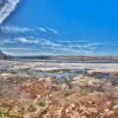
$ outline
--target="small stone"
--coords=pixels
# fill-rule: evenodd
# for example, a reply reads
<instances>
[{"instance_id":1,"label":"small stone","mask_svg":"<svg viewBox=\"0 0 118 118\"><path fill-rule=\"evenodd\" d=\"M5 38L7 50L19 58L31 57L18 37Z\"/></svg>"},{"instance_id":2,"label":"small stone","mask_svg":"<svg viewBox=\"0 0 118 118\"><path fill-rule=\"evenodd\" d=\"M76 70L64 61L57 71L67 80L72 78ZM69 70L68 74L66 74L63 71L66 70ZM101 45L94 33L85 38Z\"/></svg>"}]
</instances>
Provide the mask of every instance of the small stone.
<instances>
[{"instance_id":1,"label":"small stone","mask_svg":"<svg viewBox=\"0 0 118 118\"><path fill-rule=\"evenodd\" d=\"M105 112L109 112L109 109L105 109Z\"/></svg>"},{"instance_id":2,"label":"small stone","mask_svg":"<svg viewBox=\"0 0 118 118\"><path fill-rule=\"evenodd\" d=\"M107 114L107 116L111 116L114 112L113 111L109 111Z\"/></svg>"},{"instance_id":3,"label":"small stone","mask_svg":"<svg viewBox=\"0 0 118 118\"><path fill-rule=\"evenodd\" d=\"M72 109L75 108L75 104L73 104L71 105Z\"/></svg>"},{"instance_id":4,"label":"small stone","mask_svg":"<svg viewBox=\"0 0 118 118\"><path fill-rule=\"evenodd\" d=\"M112 103L109 101L106 102L108 106L109 105Z\"/></svg>"},{"instance_id":5,"label":"small stone","mask_svg":"<svg viewBox=\"0 0 118 118\"><path fill-rule=\"evenodd\" d=\"M118 109L118 105L114 105L116 106L113 106L113 109Z\"/></svg>"}]
</instances>

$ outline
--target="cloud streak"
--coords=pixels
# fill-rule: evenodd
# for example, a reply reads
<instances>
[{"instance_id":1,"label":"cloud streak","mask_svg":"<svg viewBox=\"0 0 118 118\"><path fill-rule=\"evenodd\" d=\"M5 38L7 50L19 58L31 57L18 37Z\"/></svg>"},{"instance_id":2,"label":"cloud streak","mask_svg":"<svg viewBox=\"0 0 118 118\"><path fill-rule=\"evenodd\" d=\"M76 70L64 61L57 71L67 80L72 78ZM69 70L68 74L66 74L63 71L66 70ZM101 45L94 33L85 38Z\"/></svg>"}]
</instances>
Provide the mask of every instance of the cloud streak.
<instances>
[{"instance_id":1,"label":"cloud streak","mask_svg":"<svg viewBox=\"0 0 118 118\"><path fill-rule=\"evenodd\" d=\"M104 46L108 46L108 47L112 46L116 46L118 45L117 43L113 43L111 44L107 43L103 42L105 43L89 42L84 41L82 42L80 41L76 42L76 45L71 42L72 41L65 42L61 42L57 40L53 41L55 40L50 40L46 38L32 37L34 36L30 37L31 36L27 37L23 36L22 37L18 36L19 37L16 37L12 39L8 38L9 39L5 38L0 38L0 47L3 48L4 46L4 50L6 47L7 49L11 47L8 46L12 45L13 50L15 53L15 49L20 51L21 50L22 50L22 46L23 47L28 47L27 48L27 50L25 50L26 48L23 49L23 50L27 51L25 52L29 52L28 49L33 51L34 51L34 54L36 49L37 51L37 55L39 52L43 52L42 53L46 51L47 54L54 54L59 55L57 54L68 55L91 55L95 54L95 51L104 47ZM20 50L19 50L19 48L20 48Z\"/></svg>"},{"instance_id":2,"label":"cloud streak","mask_svg":"<svg viewBox=\"0 0 118 118\"><path fill-rule=\"evenodd\" d=\"M47 47L60 47L61 45L62 44L58 44L44 38L41 38L35 39L31 37L28 38L24 37L18 37L20 38L16 38L16 42L17 41L20 43L25 44L29 44L42 46Z\"/></svg>"},{"instance_id":3,"label":"cloud streak","mask_svg":"<svg viewBox=\"0 0 118 118\"><path fill-rule=\"evenodd\" d=\"M38 30L42 32L47 32L47 30L45 28L41 27L39 27Z\"/></svg>"},{"instance_id":4,"label":"cloud streak","mask_svg":"<svg viewBox=\"0 0 118 118\"><path fill-rule=\"evenodd\" d=\"M100 46L104 44L100 43L102 44L98 43L90 42L83 42L82 44L80 43L79 45L79 41L76 45L74 45L70 42L65 43L67 42L64 43L64 45L62 42L56 41L52 41L45 38L29 37L18 37L16 38L10 42L10 40L6 39L8 40L3 40L3 43L1 40L1 44L3 45L12 44L14 43L14 45L18 45L17 44L21 46L27 46L31 48L32 50L32 47L36 47L34 48L39 49L39 51L43 49L43 50L47 50L48 53L53 52L51 51L56 52L58 53L56 54L65 54L63 53L68 54L92 54L93 51Z\"/></svg>"},{"instance_id":5,"label":"cloud streak","mask_svg":"<svg viewBox=\"0 0 118 118\"><path fill-rule=\"evenodd\" d=\"M33 32L35 30L32 28L24 27L20 27L12 25L8 25L10 26L2 26L0 27L1 31L8 33L20 33Z\"/></svg>"},{"instance_id":6,"label":"cloud streak","mask_svg":"<svg viewBox=\"0 0 118 118\"><path fill-rule=\"evenodd\" d=\"M55 29L51 28L39 27L34 27L36 26L32 27L25 27L10 25L1 25L0 30L1 31L5 33L9 33L13 34L20 33L26 33L30 32L31 33L36 33L34 32L38 33L40 32L44 33L48 33L59 34L59 32Z\"/></svg>"},{"instance_id":7,"label":"cloud streak","mask_svg":"<svg viewBox=\"0 0 118 118\"><path fill-rule=\"evenodd\" d=\"M0 24L2 24L7 17L14 11L17 5L20 1L21 0L1 0L0 5L1 6L0 9Z\"/></svg>"},{"instance_id":8,"label":"cloud streak","mask_svg":"<svg viewBox=\"0 0 118 118\"><path fill-rule=\"evenodd\" d=\"M48 26L47 30L48 30L55 34L59 34L59 33L56 29L50 28Z\"/></svg>"}]
</instances>

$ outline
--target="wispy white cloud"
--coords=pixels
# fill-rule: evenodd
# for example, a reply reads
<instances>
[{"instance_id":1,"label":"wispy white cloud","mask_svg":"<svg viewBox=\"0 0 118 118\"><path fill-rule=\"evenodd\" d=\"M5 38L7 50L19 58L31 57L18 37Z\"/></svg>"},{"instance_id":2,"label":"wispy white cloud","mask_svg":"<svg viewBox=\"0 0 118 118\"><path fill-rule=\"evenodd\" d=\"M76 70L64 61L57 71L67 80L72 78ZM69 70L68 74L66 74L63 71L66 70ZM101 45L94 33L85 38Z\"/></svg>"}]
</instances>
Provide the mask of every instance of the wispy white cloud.
<instances>
[{"instance_id":1,"label":"wispy white cloud","mask_svg":"<svg viewBox=\"0 0 118 118\"><path fill-rule=\"evenodd\" d=\"M42 44L47 46L54 47L61 47L62 45L58 43L54 42L51 41L46 39L42 39L42 40L41 39L39 44L42 42Z\"/></svg>"},{"instance_id":2,"label":"wispy white cloud","mask_svg":"<svg viewBox=\"0 0 118 118\"><path fill-rule=\"evenodd\" d=\"M22 38L17 38L17 42L18 41L22 43L27 43L29 41L25 38L21 37Z\"/></svg>"},{"instance_id":3,"label":"wispy white cloud","mask_svg":"<svg viewBox=\"0 0 118 118\"><path fill-rule=\"evenodd\" d=\"M24 27L20 27L11 25L7 25L5 26L1 26L0 28L3 32L14 33L22 33L31 32L35 30L32 28Z\"/></svg>"},{"instance_id":4,"label":"wispy white cloud","mask_svg":"<svg viewBox=\"0 0 118 118\"><path fill-rule=\"evenodd\" d=\"M40 42L37 40L33 40L29 38L23 37L18 37L20 38L16 38L15 40L20 43L25 44L32 44L36 45Z\"/></svg>"},{"instance_id":5,"label":"wispy white cloud","mask_svg":"<svg viewBox=\"0 0 118 118\"><path fill-rule=\"evenodd\" d=\"M0 47L2 45L15 44L15 41L12 40L8 38L0 38Z\"/></svg>"},{"instance_id":6,"label":"wispy white cloud","mask_svg":"<svg viewBox=\"0 0 118 118\"><path fill-rule=\"evenodd\" d=\"M79 42L75 44L70 43L69 42L68 47L73 48L79 48L79 49L83 48L84 50L84 48L93 49L94 47L94 49L98 47L99 45L103 45L103 43L99 43L89 42L79 43Z\"/></svg>"},{"instance_id":7,"label":"wispy white cloud","mask_svg":"<svg viewBox=\"0 0 118 118\"><path fill-rule=\"evenodd\" d=\"M12 48L14 47L7 48L9 47L5 48L1 48L0 46L0 50L2 50L5 54L9 55L13 55L17 56L21 55L22 56L31 56L44 55L51 55L55 53L44 51L42 51L38 49L34 49L26 47L24 48L25 47L20 47Z\"/></svg>"},{"instance_id":8,"label":"wispy white cloud","mask_svg":"<svg viewBox=\"0 0 118 118\"><path fill-rule=\"evenodd\" d=\"M2 40L2 42L1 43L6 45L7 44L14 43L14 45L17 44L19 44L21 47L23 43L23 45L32 46L37 46L37 47L40 51L41 47L42 47L42 48L47 50L47 52L48 52L52 51L57 52L61 54L61 53L64 54L62 53L69 54L93 54L91 53L95 50L94 49L98 47L98 45L100 45L99 43L85 42L81 44L78 44L74 45L70 42L68 43L64 43L64 44L57 41L56 42L54 41L49 40L44 38L28 37L18 37L13 40L11 40L5 39L7 40Z\"/></svg>"},{"instance_id":9,"label":"wispy white cloud","mask_svg":"<svg viewBox=\"0 0 118 118\"><path fill-rule=\"evenodd\" d=\"M41 27L37 28L37 29L43 32L47 32L47 30L45 29L46 28Z\"/></svg>"},{"instance_id":10,"label":"wispy white cloud","mask_svg":"<svg viewBox=\"0 0 118 118\"><path fill-rule=\"evenodd\" d=\"M84 41L80 43L78 40L78 42L73 44L70 40L70 42L61 42L57 40L53 41L55 40L50 40L45 38L33 37L34 36L30 37L32 36L27 37L23 36L25 37L18 37L20 36L17 37L13 39L12 40L8 38L9 39L0 39L1 40L0 42L0 46L3 47L7 47L8 44L12 44L12 47L14 44L14 51L16 47L17 49L16 45L22 47L30 47L28 48L33 49L35 46L35 50L36 49L43 52L44 51L45 51L46 49L47 53L51 53L55 52L55 54L63 54L68 55L66 54L70 55L68 54L77 55L90 55L94 54L96 50L101 49L101 47L107 46L111 46L112 45L117 46L118 44L114 43L111 44L107 43L102 43L92 42L88 42Z\"/></svg>"},{"instance_id":11,"label":"wispy white cloud","mask_svg":"<svg viewBox=\"0 0 118 118\"><path fill-rule=\"evenodd\" d=\"M37 38L39 39L30 37L29 38L23 37L18 37L20 38L16 38L16 42L17 41L24 44L32 44L42 46L47 47L51 46L49 47L58 47L62 45L60 44L58 44L44 38Z\"/></svg>"},{"instance_id":12,"label":"wispy white cloud","mask_svg":"<svg viewBox=\"0 0 118 118\"><path fill-rule=\"evenodd\" d=\"M0 27L0 31L4 32L5 33L9 33L14 34L18 33L16 34L20 33L24 33L24 34L29 32L33 34L36 33L42 32L45 33L49 33L58 34L59 32L55 29L43 27L36 27L38 26L30 27L26 27L11 25L1 25Z\"/></svg>"},{"instance_id":13,"label":"wispy white cloud","mask_svg":"<svg viewBox=\"0 0 118 118\"><path fill-rule=\"evenodd\" d=\"M59 34L59 33L56 29L49 27L35 27L35 29L41 31L42 32L49 33L47 32L52 32L54 34Z\"/></svg>"},{"instance_id":14,"label":"wispy white cloud","mask_svg":"<svg viewBox=\"0 0 118 118\"><path fill-rule=\"evenodd\" d=\"M47 26L47 30L48 30L55 34L59 34L59 32L55 29L48 27Z\"/></svg>"},{"instance_id":15,"label":"wispy white cloud","mask_svg":"<svg viewBox=\"0 0 118 118\"><path fill-rule=\"evenodd\" d=\"M5 19L12 13L10 12L13 12L17 5L20 1L21 0L1 0L1 5L2 3L0 10L0 24L2 24Z\"/></svg>"},{"instance_id":16,"label":"wispy white cloud","mask_svg":"<svg viewBox=\"0 0 118 118\"><path fill-rule=\"evenodd\" d=\"M5 47L7 48L2 47L2 49L0 46L0 50L4 50L17 51L36 51L38 49L34 49L25 47Z\"/></svg>"},{"instance_id":17,"label":"wispy white cloud","mask_svg":"<svg viewBox=\"0 0 118 118\"><path fill-rule=\"evenodd\" d=\"M64 43L90 43L88 41L84 40L77 40L79 41L73 40L60 40L57 42Z\"/></svg>"}]
</instances>

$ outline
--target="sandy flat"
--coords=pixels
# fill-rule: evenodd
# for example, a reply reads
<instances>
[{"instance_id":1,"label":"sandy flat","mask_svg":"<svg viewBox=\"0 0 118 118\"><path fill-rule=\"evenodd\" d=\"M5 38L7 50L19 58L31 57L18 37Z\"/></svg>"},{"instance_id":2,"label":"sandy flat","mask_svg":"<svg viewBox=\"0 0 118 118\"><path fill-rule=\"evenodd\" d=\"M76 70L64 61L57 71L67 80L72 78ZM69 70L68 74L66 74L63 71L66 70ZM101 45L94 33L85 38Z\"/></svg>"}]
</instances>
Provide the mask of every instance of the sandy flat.
<instances>
[{"instance_id":1,"label":"sandy flat","mask_svg":"<svg viewBox=\"0 0 118 118\"><path fill-rule=\"evenodd\" d=\"M30 68L38 70L46 70L61 69L80 69L84 68L93 69L99 71L116 71L117 73L118 69L118 63L67 63L61 62L63 63L49 62L30 62L14 61L0 61L0 68L8 66L6 67L11 68L15 68L15 69L19 68L23 69L24 68Z\"/></svg>"}]
</instances>

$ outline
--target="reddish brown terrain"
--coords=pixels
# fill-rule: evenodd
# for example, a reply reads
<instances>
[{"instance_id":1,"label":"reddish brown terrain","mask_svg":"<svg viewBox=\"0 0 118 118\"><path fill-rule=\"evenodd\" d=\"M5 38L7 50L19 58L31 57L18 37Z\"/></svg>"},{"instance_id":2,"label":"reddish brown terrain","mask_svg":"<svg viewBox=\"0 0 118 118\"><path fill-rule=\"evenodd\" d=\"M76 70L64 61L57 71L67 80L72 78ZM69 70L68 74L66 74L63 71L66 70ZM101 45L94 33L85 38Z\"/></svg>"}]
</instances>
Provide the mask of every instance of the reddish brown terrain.
<instances>
[{"instance_id":1,"label":"reddish brown terrain","mask_svg":"<svg viewBox=\"0 0 118 118\"><path fill-rule=\"evenodd\" d=\"M114 59L114 61L117 60L118 62L118 57L116 56L48 56L48 59L59 59L66 60L70 60L79 61L77 60L82 61L90 61L95 60L93 61L98 60L98 61L101 60L109 60L113 61Z\"/></svg>"}]
</instances>

